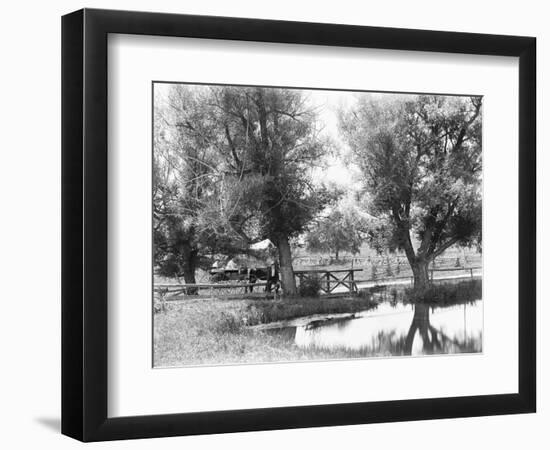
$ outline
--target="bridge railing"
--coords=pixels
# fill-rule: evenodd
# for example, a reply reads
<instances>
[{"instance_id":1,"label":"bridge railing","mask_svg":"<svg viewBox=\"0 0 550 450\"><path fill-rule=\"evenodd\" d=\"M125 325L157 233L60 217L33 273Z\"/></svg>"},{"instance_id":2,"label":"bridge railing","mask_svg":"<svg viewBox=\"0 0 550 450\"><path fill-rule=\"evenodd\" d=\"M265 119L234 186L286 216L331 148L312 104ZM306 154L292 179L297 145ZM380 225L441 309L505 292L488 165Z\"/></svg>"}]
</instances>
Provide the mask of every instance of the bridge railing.
<instances>
[{"instance_id":1,"label":"bridge railing","mask_svg":"<svg viewBox=\"0 0 550 450\"><path fill-rule=\"evenodd\" d=\"M326 294L331 294L340 286L347 288L348 292L353 294L357 292L357 286L355 280L355 272L360 272L364 269L357 269L351 268L349 269L323 269L301 270L295 270L294 274L298 279L301 284L305 278L314 276L318 277L320 282L320 289Z\"/></svg>"}]
</instances>

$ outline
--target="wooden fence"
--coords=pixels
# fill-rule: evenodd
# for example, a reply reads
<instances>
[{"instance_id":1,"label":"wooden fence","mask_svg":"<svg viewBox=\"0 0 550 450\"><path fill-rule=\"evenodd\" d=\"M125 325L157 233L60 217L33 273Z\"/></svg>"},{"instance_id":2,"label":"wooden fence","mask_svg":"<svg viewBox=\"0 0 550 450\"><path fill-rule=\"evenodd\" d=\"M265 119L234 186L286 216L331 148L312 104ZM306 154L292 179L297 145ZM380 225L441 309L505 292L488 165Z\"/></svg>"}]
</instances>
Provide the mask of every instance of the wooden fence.
<instances>
[{"instance_id":1,"label":"wooden fence","mask_svg":"<svg viewBox=\"0 0 550 450\"><path fill-rule=\"evenodd\" d=\"M259 282L257 283L218 283L182 284L154 284L154 294L162 296L164 300L168 301L173 300L183 295L199 298L203 297L208 298L217 293L221 294L225 298L234 298L257 297L261 292L254 292L254 288L265 288L266 282Z\"/></svg>"},{"instance_id":2,"label":"wooden fence","mask_svg":"<svg viewBox=\"0 0 550 450\"><path fill-rule=\"evenodd\" d=\"M273 297L273 293L265 293L264 289L267 283L263 282L255 283L212 283L190 284L154 284L155 295L161 297L163 301L177 300L182 296L196 298L222 297L226 299L259 298ZM307 278L315 276L321 280L320 289L325 294L335 294L335 290L341 286L347 289L337 294L356 294L361 287L384 286L395 284L411 284L415 281L411 275L357 279L355 273L364 270L360 269L349 268L347 269L327 269L295 270L294 274L301 284ZM480 270L482 266L473 266L471 267L463 267L433 268L429 269L430 277L432 282L461 278L475 278L474 271ZM460 272L465 272L464 276L449 276L437 277L434 273L453 272Z\"/></svg>"},{"instance_id":3,"label":"wooden fence","mask_svg":"<svg viewBox=\"0 0 550 450\"><path fill-rule=\"evenodd\" d=\"M308 267L319 267L333 265L350 265L354 268L359 267L365 268L374 265L380 268L384 267L390 264L393 270L398 266L408 267L408 261L406 256L402 255L366 256L352 256L350 255L342 256L338 259L331 256L310 255L308 256L298 256L293 259L293 264L295 268ZM467 267L481 263L481 255L474 252L474 254L451 256L440 256L434 262L434 267L449 266L454 266L458 263L461 267Z\"/></svg>"},{"instance_id":4,"label":"wooden fence","mask_svg":"<svg viewBox=\"0 0 550 450\"><path fill-rule=\"evenodd\" d=\"M434 282L460 278L468 278L473 279L476 275L473 271L482 270L482 266L474 266L470 267L461 267L457 268L453 267L445 268L432 268L428 270L431 282ZM355 279L356 284L363 283L367 283L379 285L389 285L393 283L400 284L404 281L410 282L410 284L414 284L414 277L411 275L406 275L402 276L381 277L365 279ZM438 272L464 272L464 276L449 276L437 277L433 274Z\"/></svg>"}]
</instances>

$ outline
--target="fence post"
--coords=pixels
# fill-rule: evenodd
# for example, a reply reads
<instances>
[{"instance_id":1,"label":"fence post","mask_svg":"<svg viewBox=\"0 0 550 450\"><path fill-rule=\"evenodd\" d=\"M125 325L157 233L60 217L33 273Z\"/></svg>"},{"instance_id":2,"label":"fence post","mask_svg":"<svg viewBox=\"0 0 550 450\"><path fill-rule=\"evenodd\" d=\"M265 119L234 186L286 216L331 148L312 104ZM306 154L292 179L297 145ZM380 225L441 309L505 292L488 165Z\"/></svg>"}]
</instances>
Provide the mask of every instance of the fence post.
<instances>
[{"instance_id":1,"label":"fence post","mask_svg":"<svg viewBox=\"0 0 550 450\"><path fill-rule=\"evenodd\" d=\"M470 268L471 279L472 278L473 280L473 268Z\"/></svg>"},{"instance_id":2,"label":"fence post","mask_svg":"<svg viewBox=\"0 0 550 450\"><path fill-rule=\"evenodd\" d=\"M326 274L326 284L327 294L331 293L330 292L330 276L328 271Z\"/></svg>"}]
</instances>

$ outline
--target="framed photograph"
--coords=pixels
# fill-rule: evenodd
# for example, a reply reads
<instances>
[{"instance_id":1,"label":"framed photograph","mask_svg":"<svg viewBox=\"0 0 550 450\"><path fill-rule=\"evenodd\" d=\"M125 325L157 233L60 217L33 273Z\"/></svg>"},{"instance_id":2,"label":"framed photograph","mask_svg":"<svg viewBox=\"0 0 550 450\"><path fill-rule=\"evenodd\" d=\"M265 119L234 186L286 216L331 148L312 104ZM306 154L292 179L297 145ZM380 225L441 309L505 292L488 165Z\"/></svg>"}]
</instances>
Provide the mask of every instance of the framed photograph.
<instances>
[{"instance_id":1,"label":"framed photograph","mask_svg":"<svg viewBox=\"0 0 550 450\"><path fill-rule=\"evenodd\" d=\"M93 441L536 412L535 148L536 126L536 38L311 23L84 9L62 17L62 433L83 441Z\"/></svg>"}]
</instances>

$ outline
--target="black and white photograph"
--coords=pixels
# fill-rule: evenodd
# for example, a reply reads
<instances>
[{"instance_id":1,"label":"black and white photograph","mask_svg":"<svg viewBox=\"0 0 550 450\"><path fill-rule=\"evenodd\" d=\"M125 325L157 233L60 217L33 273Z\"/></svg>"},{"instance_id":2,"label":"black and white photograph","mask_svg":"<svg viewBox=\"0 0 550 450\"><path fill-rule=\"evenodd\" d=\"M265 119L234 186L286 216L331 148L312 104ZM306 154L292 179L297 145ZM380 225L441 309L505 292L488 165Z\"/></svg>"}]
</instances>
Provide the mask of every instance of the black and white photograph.
<instances>
[{"instance_id":1,"label":"black and white photograph","mask_svg":"<svg viewBox=\"0 0 550 450\"><path fill-rule=\"evenodd\" d=\"M474 93L455 94L361 91L156 81L152 83L152 106L153 362L154 368L312 361L483 353L482 240L482 147L483 97Z\"/></svg>"},{"instance_id":2,"label":"black and white photograph","mask_svg":"<svg viewBox=\"0 0 550 450\"><path fill-rule=\"evenodd\" d=\"M550 107L550 32L546 4L532 0L496 5L472 0L445 5L434 0L370 2L212 0L189 2L135 0L30 2L6 2L2 24L3 212L2 228L4 320L2 324L1 449L74 450L92 442L93 448L227 450L334 449L343 445L385 449L425 450L430 443L445 450L544 450L549 448L550 390L543 387L550 374L550 305L550 203L549 129L539 120Z\"/></svg>"}]
</instances>

